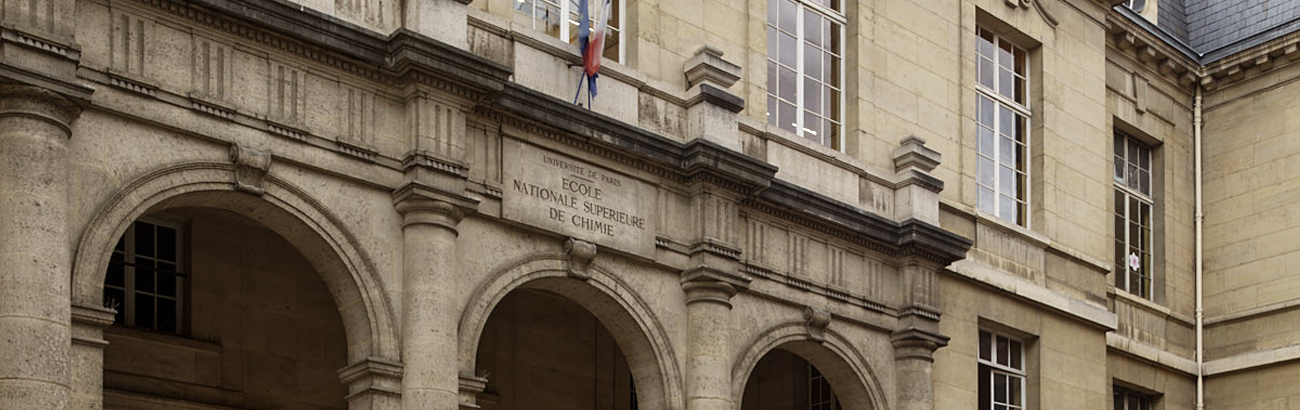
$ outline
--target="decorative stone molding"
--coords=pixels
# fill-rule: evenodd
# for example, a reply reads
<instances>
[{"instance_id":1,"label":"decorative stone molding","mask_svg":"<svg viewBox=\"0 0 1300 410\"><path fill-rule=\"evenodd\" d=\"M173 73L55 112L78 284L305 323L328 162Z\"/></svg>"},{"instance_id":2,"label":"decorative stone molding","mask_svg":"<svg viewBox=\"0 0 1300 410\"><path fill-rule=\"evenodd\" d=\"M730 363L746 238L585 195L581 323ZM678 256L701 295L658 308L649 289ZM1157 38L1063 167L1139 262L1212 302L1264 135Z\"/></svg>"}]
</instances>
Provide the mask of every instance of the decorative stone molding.
<instances>
[{"instance_id":1,"label":"decorative stone molding","mask_svg":"<svg viewBox=\"0 0 1300 410\"><path fill-rule=\"evenodd\" d=\"M825 341L825 332L831 321L832 317L828 311L817 309L807 306L804 310L804 318L809 338L814 341L821 343Z\"/></svg>"},{"instance_id":2,"label":"decorative stone molding","mask_svg":"<svg viewBox=\"0 0 1300 410\"><path fill-rule=\"evenodd\" d=\"M720 304L730 309L732 305L730 301L731 297L737 293L737 288L726 282L714 280L690 280L682 282L682 287L686 295L686 304L689 305L700 302Z\"/></svg>"},{"instance_id":3,"label":"decorative stone molding","mask_svg":"<svg viewBox=\"0 0 1300 410\"><path fill-rule=\"evenodd\" d=\"M485 391L488 381L487 377L459 374L459 408L462 410L474 410L489 407L480 404L479 395ZM495 404L494 400L491 404Z\"/></svg>"},{"instance_id":4,"label":"decorative stone molding","mask_svg":"<svg viewBox=\"0 0 1300 410\"><path fill-rule=\"evenodd\" d=\"M61 129L67 137L71 136L70 123L78 117L87 103L89 92L70 97L43 87L0 79L0 116L17 115L39 118Z\"/></svg>"},{"instance_id":5,"label":"decorative stone molding","mask_svg":"<svg viewBox=\"0 0 1300 410\"><path fill-rule=\"evenodd\" d=\"M108 346L108 342L102 339L102 331L114 323L117 311L106 307L79 304L73 303L71 317L73 326L72 343L76 345L84 345L103 349Z\"/></svg>"},{"instance_id":6,"label":"decorative stone molding","mask_svg":"<svg viewBox=\"0 0 1300 410\"><path fill-rule=\"evenodd\" d=\"M351 401L362 396L377 394L397 397L401 395L401 382L403 374L402 364L393 362L381 358L371 357L362 361L354 363L339 370L338 374L341 382L349 390L346 400Z\"/></svg>"},{"instance_id":7,"label":"decorative stone molding","mask_svg":"<svg viewBox=\"0 0 1300 410\"><path fill-rule=\"evenodd\" d=\"M434 224L456 232L458 223L466 216L477 211L479 200L458 194L444 191L417 183L407 183L393 192L395 208L404 216L403 225L418 224Z\"/></svg>"},{"instance_id":8,"label":"decorative stone molding","mask_svg":"<svg viewBox=\"0 0 1300 410\"><path fill-rule=\"evenodd\" d=\"M597 248L594 244L580 240L569 238L564 245L564 251L567 257L567 270L570 276L580 280L587 280L591 277L588 269L597 252Z\"/></svg>"},{"instance_id":9,"label":"decorative stone molding","mask_svg":"<svg viewBox=\"0 0 1300 410\"><path fill-rule=\"evenodd\" d=\"M232 144L230 151L230 158L234 165L234 184L235 190L258 196L265 194L264 180L272 161L272 154L237 144Z\"/></svg>"},{"instance_id":10,"label":"decorative stone molding","mask_svg":"<svg viewBox=\"0 0 1300 410\"><path fill-rule=\"evenodd\" d=\"M695 55L684 63L684 71L687 81L687 89L692 88L699 84L706 83L712 84L722 89L728 88L735 84L741 77L742 67L723 59L724 51L714 46L706 44L696 50Z\"/></svg>"}]
</instances>

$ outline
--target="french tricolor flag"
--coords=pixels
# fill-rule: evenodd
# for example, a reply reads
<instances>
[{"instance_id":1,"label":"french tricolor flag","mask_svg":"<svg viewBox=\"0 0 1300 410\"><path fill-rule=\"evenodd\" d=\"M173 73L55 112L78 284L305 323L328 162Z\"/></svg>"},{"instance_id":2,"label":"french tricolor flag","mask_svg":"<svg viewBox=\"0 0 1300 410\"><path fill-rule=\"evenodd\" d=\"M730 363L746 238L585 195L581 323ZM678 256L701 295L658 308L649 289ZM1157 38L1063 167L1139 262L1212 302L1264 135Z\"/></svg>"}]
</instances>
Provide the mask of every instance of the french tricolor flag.
<instances>
[{"instance_id":1,"label":"french tricolor flag","mask_svg":"<svg viewBox=\"0 0 1300 410\"><path fill-rule=\"evenodd\" d=\"M604 41L607 30L607 24L611 11L611 0L603 0L596 28L592 30L589 15L589 0L579 0L580 25L579 30L579 45L582 55L583 68L578 87L580 95L583 76L588 82L589 99L588 108L590 108L590 99L597 94L596 81L604 47Z\"/></svg>"}]
</instances>

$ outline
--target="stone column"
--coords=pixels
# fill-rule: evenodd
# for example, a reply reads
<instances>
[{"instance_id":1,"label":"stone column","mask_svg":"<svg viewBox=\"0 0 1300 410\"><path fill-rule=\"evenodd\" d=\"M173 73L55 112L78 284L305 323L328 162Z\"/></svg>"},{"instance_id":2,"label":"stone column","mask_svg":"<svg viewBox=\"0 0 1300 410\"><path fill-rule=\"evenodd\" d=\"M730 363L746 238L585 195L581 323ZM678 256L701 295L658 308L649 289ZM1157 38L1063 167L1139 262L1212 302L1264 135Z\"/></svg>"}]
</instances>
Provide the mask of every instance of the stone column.
<instances>
[{"instance_id":1,"label":"stone column","mask_svg":"<svg viewBox=\"0 0 1300 410\"><path fill-rule=\"evenodd\" d=\"M695 237L689 249L691 267L682 272L682 287L686 296L688 335L686 376L687 410L732 410L734 406L731 389L731 297L749 285L749 279L740 273L740 250L736 243L738 216L737 203L741 198L735 191L721 188L713 181L698 181L692 188L692 206Z\"/></svg>"},{"instance_id":2,"label":"stone column","mask_svg":"<svg viewBox=\"0 0 1300 410\"><path fill-rule=\"evenodd\" d=\"M70 242L66 225L68 186L66 145L71 135L69 123L80 114L80 106L73 101L49 90L19 83L0 83L0 284L0 351L0 409L62 409L67 407L70 396L69 354L70 346Z\"/></svg>"},{"instance_id":3,"label":"stone column","mask_svg":"<svg viewBox=\"0 0 1300 410\"><path fill-rule=\"evenodd\" d=\"M458 222L476 209L478 201L411 182L395 193L395 205L403 217L403 275L402 298L403 304L402 349L403 367L402 398L403 408L413 410L458 409L459 384L458 365L458 299L456 283Z\"/></svg>"},{"instance_id":4,"label":"stone column","mask_svg":"<svg viewBox=\"0 0 1300 410\"><path fill-rule=\"evenodd\" d=\"M934 410L934 398L932 372L933 352L938 348L946 344L947 337L910 331L903 331L894 333L893 345L895 350L895 370L898 388L894 408L900 410Z\"/></svg>"},{"instance_id":5,"label":"stone column","mask_svg":"<svg viewBox=\"0 0 1300 410\"><path fill-rule=\"evenodd\" d=\"M730 351L729 347L731 306L730 299L736 292L736 288L725 282L705 279L684 282L682 286L686 294L688 329L687 386L687 410L732 410L731 390Z\"/></svg>"}]
</instances>

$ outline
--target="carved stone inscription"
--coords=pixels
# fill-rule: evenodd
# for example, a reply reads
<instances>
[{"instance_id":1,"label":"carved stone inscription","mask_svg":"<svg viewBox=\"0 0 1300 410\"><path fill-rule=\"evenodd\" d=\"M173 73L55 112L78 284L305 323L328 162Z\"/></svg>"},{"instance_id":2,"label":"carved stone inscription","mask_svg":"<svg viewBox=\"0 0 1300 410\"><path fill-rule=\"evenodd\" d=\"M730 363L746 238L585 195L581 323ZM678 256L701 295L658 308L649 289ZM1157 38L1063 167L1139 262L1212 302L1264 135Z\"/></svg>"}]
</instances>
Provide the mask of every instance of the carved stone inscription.
<instances>
[{"instance_id":1,"label":"carved stone inscription","mask_svg":"<svg viewBox=\"0 0 1300 410\"><path fill-rule=\"evenodd\" d=\"M655 231L652 217L655 191L650 185L604 168L561 154L514 141L504 143L505 175L502 193L503 217L594 243L632 253L649 256L653 252Z\"/></svg>"}]
</instances>

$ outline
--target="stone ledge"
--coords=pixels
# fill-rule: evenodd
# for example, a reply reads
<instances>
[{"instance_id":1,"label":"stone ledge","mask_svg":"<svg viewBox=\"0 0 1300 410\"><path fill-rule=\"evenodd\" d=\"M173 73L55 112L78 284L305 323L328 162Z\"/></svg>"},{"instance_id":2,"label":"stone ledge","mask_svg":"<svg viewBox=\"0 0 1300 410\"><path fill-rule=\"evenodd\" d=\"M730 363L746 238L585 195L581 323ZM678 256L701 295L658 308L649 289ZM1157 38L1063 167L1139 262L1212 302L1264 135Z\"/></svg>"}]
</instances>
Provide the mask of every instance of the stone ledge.
<instances>
[{"instance_id":1,"label":"stone ledge","mask_svg":"<svg viewBox=\"0 0 1300 410\"><path fill-rule=\"evenodd\" d=\"M1217 376L1250 369L1300 360L1300 344L1295 344L1265 351L1246 353L1205 362L1203 366L1204 375L1208 377Z\"/></svg>"},{"instance_id":2,"label":"stone ledge","mask_svg":"<svg viewBox=\"0 0 1300 410\"><path fill-rule=\"evenodd\" d=\"M967 259L953 263L946 269L958 275L1009 293L1029 301L1055 310L1068 316L1109 331L1117 330L1118 320L1116 315L1103 307L1088 303L1017 277L1002 272L995 268Z\"/></svg>"},{"instance_id":3,"label":"stone ledge","mask_svg":"<svg viewBox=\"0 0 1300 410\"><path fill-rule=\"evenodd\" d=\"M1107 347L1112 350L1124 353L1163 367L1183 373L1193 377L1196 373L1196 363L1192 360L1137 341L1112 332L1106 335Z\"/></svg>"}]
</instances>

